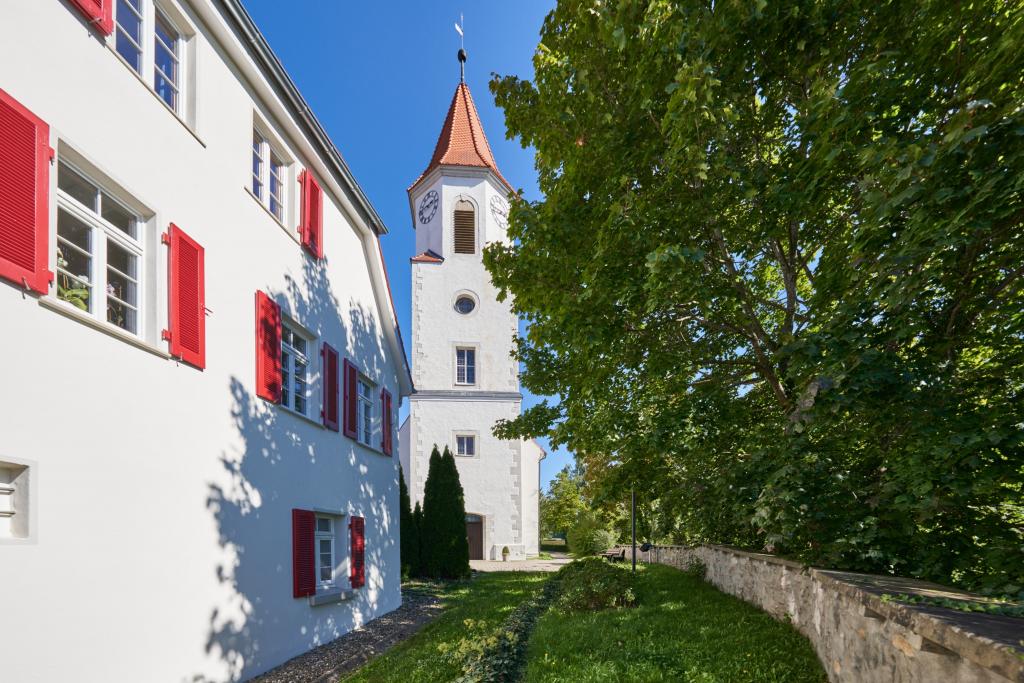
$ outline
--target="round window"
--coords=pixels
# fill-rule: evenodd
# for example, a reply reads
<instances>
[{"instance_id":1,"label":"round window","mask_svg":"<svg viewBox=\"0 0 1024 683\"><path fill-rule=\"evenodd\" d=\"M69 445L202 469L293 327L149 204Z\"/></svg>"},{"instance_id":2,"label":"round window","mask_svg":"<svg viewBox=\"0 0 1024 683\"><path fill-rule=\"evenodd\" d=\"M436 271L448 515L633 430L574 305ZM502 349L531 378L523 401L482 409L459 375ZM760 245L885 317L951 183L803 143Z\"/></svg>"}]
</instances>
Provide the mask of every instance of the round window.
<instances>
[{"instance_id":1,"label":"round window","mask_svg":"<svg viewBox=\"0 0 1024 683\"><path fill-rule=\"evenodd\" d=\"M465 295L458 297L455 303L455 310L464 315L473 311L475 307L475 301L469 296Z\"/></svg>"}]
</instances>

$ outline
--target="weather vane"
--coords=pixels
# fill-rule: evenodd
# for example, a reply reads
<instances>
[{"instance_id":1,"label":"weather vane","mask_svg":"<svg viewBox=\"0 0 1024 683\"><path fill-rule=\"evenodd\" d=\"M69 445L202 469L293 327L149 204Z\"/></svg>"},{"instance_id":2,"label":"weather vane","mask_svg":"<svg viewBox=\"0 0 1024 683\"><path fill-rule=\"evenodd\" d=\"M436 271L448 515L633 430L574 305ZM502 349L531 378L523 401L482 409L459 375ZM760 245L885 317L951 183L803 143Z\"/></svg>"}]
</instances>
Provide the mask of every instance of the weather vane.
<instances>
[{"instance_id":1,"label":"weather vane","mask_svg":"<svg viewBox=\"0 0 1024 683\"><path fill-rule=\"evenodd\" d=\"M465 63L467 59L467 54L464 48L464 18L461 12L459 21L455 23L455 29L460 36L460 48L458 54L458 59L460 63L460 82L464 82L465 68Z\"/></svg>"}]
</instances>

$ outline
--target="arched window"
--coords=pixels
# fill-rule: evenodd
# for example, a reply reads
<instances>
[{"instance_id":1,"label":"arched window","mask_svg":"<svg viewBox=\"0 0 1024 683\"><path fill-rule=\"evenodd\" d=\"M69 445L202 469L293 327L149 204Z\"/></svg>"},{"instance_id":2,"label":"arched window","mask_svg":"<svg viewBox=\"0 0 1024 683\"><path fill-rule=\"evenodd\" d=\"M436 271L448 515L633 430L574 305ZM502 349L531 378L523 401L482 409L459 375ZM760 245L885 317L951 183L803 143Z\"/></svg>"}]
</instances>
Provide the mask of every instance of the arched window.
<instances>
[{"instance_id":1,"label":"arched window","mask_svg":"<svg viewBox=\"0 0 1024 683\"><path fill-rule=\"evenodd\" d=\"M454 253L471 254L475 253L475 214L473 205L465 200L460 200L455 204L454 215Z\"/></svg>"}]
</instances>

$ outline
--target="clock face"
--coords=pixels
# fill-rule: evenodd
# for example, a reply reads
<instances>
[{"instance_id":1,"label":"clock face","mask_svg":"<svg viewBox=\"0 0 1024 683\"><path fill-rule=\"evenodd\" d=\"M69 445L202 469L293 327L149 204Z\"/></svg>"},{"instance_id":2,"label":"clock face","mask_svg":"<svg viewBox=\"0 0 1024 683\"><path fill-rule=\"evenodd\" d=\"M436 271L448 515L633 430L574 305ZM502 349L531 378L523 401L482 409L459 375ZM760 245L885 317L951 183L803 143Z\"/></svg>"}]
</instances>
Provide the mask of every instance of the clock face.
<instances>
[{"instance_id":1,"label":"clock face","mask_svg":"<svg viewBox=\"0 0 1024 683\"><path fill-rule=\"evenodd\" d=\"M509 207L508 203L502 198L499 196L492 196L490 203L490 209L493 217L500 227L506 228L508 219Z\"/></svg>"},{"instance_id":2,"label":"clock face","mask_svg":"<svg viewBox=\"0 0 1024 683\"><path fill-rule=\"evenodd\" d=\"M439 204L439 196L436 190L431 190L423 197L418 210L418 217L421 224L426 224L430 223L437 211Z\"/></svg>"}]
</instances>

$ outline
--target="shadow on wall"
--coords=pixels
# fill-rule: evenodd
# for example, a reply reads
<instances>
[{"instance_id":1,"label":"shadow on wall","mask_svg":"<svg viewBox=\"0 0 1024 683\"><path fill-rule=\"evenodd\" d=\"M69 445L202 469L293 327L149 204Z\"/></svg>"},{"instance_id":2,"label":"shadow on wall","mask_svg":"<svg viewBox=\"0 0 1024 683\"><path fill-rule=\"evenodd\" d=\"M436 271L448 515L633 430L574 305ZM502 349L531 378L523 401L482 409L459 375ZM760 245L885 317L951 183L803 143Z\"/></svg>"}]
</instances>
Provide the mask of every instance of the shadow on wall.
<instances>
[{"instance_id":1,"label":"shadow on wall","mask_svg":"<svg viewBox=\"0 0 1024 683\"><path fill-rule=\"evenodd\" d=\"M245 680L307 649L324 643L400 604L398 596L384 594L385 576L391 586L398 586L398 496L397 467L391 458L365 450L338 432L326 430L260 398L249 390L255 380L231 377L232 419L241 439L221 453L223 476L209 485L208 508L218 527L222 559L216 570L221 592L211 613L206 649L211 659L220 662L225 674L214 679L198 674L194 681ZM366 518L366 584L352 601L312 608L306 598L292 598L292 548L291 509L338 508ZM339 350L342 357L357 358L363 372L371 378L384 379L387 366L380 329L366 309L352 302L342 310L325 273L325 263L307 259L301 284L287 275L285 291L263 290L281 306L281 313ZM336 554L342 559L336 584L348 589L348 517L340 519ZM319 348L309 350L311 378L319 388ZM308 414L318 421L321 407L319 390L313 392Z\"/></svg>"}]
</instances>

